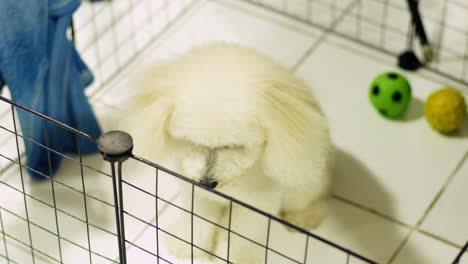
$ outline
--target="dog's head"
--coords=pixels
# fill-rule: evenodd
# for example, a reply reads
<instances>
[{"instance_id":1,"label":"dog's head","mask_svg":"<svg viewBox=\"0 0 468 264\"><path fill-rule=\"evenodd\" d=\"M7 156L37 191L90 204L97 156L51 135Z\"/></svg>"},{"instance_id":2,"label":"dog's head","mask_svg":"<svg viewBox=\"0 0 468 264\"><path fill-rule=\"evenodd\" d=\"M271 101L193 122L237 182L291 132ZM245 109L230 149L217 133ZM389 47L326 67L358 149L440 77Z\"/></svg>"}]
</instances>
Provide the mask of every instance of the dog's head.
<instances>
[{"instance_id":1,"label":"dog's head","mask_svg":"<svg viewBox=\"0 0 468 264\"><path fill-rule=\"evenodd\" d=\"M140 129L150 131L150 137L144 140L152 147L152 157L182 174L210 188L218 188L235 182L250 169L259 164L265 173L275 179L290 184L301 184L301 178L306 177L307 159L314 155L320 155L321 149L312 150L317 140L329 140L323 129L313 129L318 124L326 124L317 106L303 84L297 80L291 80L290 76L275 68L278 72L268 77L262 76L254 69L246 70L239 67L235 72L223 69L215 72L211 66L204 71L202 64L194 77L189 71L183 72L186 65L176 64L168 64L157 68L145 77L145 89L139 96L138 103L143 110L142 115L147 117L146 126Z\"/></svg>"}]
</instances>

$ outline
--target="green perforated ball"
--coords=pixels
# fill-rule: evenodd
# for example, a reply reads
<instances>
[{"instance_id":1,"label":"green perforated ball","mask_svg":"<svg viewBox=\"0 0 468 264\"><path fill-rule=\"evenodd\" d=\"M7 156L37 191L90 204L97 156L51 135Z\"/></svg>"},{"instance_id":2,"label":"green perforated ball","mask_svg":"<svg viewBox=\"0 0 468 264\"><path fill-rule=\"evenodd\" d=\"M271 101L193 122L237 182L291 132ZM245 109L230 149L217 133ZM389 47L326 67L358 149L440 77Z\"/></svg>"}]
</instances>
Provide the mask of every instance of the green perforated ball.
<instances>
[{"instance_id":1,"label":"green perforated ball","mask_svg":"<svg viewBox=\"0 0 468 264\"><path fill-rule=\"evenodd\" d=\"M408 107L412 97L410 84L404 76L395 72L386 72L377 76L370 85L369 92L369 97L372 104L377 111L384 116L392 119L400 117L405 112Z\"/></svg>"}]
</instances>

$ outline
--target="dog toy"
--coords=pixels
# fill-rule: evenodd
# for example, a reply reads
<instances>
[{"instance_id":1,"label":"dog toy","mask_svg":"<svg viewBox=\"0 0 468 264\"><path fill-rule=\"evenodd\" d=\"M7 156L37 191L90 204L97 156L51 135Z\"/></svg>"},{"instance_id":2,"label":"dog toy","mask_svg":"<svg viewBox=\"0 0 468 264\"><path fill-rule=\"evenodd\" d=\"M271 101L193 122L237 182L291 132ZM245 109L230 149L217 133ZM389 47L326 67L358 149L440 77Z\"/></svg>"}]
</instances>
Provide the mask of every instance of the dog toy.
<instances>
[{"instance_id":1,"label":"dog toy","mask_svg":"<svg viewBox=\"0 0 468 264\"><path fill-rule=\"evenodd\" d=\"M445 87L430 94L424 105L424 113L429 124L436 130L442 133L451 133L463 125L466 116L467 106L463 95L458 91L449 87Z\"/></svg>"},{"instance_id":2,"label":"dog toy","mask_svg":"<svg viewBox=\"0 0 468 264\"><path fill-rule=\"evenodd\" d=\"M404 76L395 72L386 72L377 76L370 85L369 93L369 97L372 104L383 116L393 119L399 117L407 109L412 97L410 84Z\"/></svg>"}]
</instances>

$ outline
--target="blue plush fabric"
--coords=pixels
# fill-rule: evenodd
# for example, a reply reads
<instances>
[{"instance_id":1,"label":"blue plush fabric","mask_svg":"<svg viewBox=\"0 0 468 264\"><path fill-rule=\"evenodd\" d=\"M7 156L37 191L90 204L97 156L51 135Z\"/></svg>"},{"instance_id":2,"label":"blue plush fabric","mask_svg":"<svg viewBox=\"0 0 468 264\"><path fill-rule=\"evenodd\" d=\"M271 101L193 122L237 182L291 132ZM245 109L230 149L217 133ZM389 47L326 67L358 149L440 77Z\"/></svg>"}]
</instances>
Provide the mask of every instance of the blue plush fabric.
<instances>
[{"instance_id":1,"label":"blue plush fabric","mask_svg":"<svg viewBox=\"0 0 468 264\"><path fill-rule=\"evenodd\" d=\"M14 101L97 138L102 132L84 93L84 88L93 82L93 76L79 56L73 44L66 36L66 32L71 23L72 13L80 6L80 0L0 0L0 87L7 83ZM75 134L61 127L16 107L22 134L26 138L25 143L28 171L35 180L43 178L41 174L53 176L61 163L62 157L53 152L49 152L42 146L47 146L61 153L79 153L84 154L97 152L97 144L81 136L78 140Z\"/></svg>"}]
</instances>

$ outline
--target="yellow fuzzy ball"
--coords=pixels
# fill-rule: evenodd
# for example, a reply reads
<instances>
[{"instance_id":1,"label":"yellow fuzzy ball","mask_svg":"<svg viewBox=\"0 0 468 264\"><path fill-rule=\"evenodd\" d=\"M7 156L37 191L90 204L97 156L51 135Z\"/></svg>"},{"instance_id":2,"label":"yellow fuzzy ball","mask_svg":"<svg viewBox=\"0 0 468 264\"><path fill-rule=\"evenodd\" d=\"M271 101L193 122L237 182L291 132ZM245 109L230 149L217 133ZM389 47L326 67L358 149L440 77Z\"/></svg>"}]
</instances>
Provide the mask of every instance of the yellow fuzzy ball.
<instances>
[{"instance_id":1,"label":"yellow fuzzy ball","mask_svg":"<svg viewBox=\"0 0 468 264\"><path fill-rule=\"evenodd\" d=\"M436 130L442 133L450 133L461 127L463 124L466 116L467 106L463 96L460 92L450 87L445 87L430 94L424 105L424 113L429 124Z\"/></svg>"}]
</instances>

